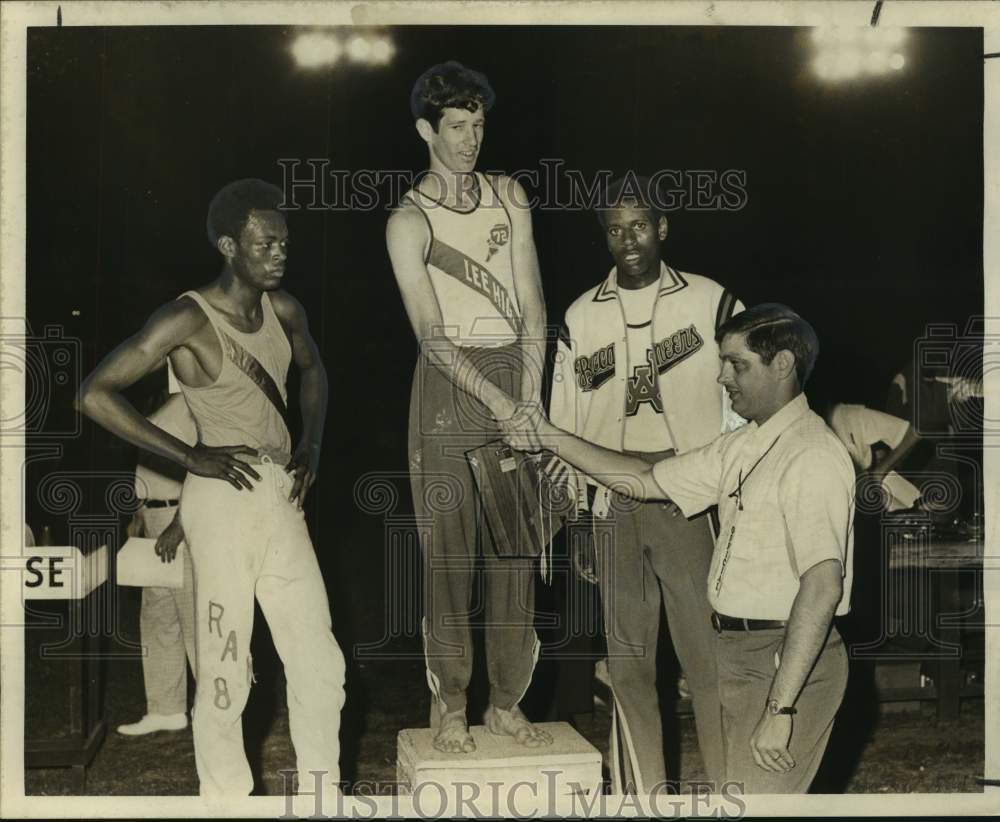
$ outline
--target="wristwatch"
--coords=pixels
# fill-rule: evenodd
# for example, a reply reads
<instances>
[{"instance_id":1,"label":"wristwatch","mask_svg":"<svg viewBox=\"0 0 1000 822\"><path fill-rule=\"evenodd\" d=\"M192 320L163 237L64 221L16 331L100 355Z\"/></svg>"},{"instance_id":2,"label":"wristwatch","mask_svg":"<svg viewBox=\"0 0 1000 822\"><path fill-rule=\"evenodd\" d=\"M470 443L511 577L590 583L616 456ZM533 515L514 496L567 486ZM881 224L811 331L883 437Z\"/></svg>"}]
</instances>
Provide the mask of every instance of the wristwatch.
<instances>
[{"instance_id":1,"label":"wristwatch","mask_svg":"<svg viewBox=\"0 0 1000 822\"><path fill-rule=\"evenodd\" d=\"M767 712L772 715L793 715L797 713L797 710L793 707L780 705L776 699L768 699L766 706Z\"/></svg>"}]
</instances>

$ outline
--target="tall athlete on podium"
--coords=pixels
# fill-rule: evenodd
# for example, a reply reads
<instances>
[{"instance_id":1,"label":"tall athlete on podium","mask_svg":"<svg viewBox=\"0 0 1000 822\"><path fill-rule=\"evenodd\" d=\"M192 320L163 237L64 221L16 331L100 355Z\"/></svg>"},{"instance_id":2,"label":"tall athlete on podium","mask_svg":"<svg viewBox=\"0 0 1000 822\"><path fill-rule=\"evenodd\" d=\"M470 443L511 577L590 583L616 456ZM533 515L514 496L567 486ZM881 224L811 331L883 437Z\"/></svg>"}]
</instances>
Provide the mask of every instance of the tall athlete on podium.
<instances>
[{"instance_id":1,"label":"tall athlete on podium","mask_svg":"<svg viewBox=\"0 0 1000 822\"><path fill-rule=\"evenodd\" d=\"M424 556L424 638L428 680L433 696L431 719L437 750L454 753L475 751L466 716L466 694L474 662L469 612L478 546L482 545L490 703L483 721L489 730L530 747L551 743L550 735L530 723L518 707L531 679L539 646L533 627L534 583L530 559L498 558L482 518L465 452L519 428L518 420L540 402L545 313L527 198L517 181L474 171L484 135L485 116L496 98L485 76L452 61L429 68L416 82L410 100L417 131L429 150L429 169L405 196L387 224L387 245L399 289L420 348L410 407L409 460L415 511L431 525L430 540ZM437 476L459 481L456 504L437 504L432 488Z\"/></svg>"}]
</instances>

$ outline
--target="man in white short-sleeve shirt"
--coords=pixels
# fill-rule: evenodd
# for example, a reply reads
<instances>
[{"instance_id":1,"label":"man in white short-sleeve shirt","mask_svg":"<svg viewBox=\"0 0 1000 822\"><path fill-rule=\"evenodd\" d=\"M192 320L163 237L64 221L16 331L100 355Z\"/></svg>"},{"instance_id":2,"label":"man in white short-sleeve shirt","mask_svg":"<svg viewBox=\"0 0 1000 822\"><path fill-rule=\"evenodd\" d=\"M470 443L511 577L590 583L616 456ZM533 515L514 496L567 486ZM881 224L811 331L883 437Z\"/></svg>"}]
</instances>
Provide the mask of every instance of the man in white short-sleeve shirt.
<instances>
[{"instance_id":1,"label":"man in white short-sleeve shirt","mask_svg":"<svg viewBox=\"0 0 1000 822\"><path fill-rule=\"evenodd\" d=\"M860 405L840 402L834 404L826 414L826 422L844 445L858 471L873 471L884 477L913 447L918 438L910 423L890 414ZM884 443L889 449L889 453L876 461L871 449Z\"/></svg>"},{"instance_id":2,"label":"man in white short-sleeve shirt","mask_svg":"<svg viewBox=\"0 0 1000 822\"><path fill-rule=\"evenodd\" d=\"M728 392L734 412L751 421L746 427L724 434L702 448L652 465L570 436L539 417L532 431L512 438L514 446L527 447L533 437L591 476L614 475L619 487L639 499L671 499L688 517L716 503L721 523L707 583L717 637L716 653L726 746L724 779L741 783L745 793L805 793L818 769L847 682L847 654L832 617L849 612L853 555L854 471L847 450L808 405L802 389L815 363L819 343L812 328L788 307L764 303L736 315L717 329L721 365L718 379Z\"/></svg>"},{"instance_id":3,"label":"man in white short-sleeve shirt","mask_svg":"<svg viewBox=\"0 0 1000 822\"><path fill-rule=\"evenodd\" d=\"M825 560L834 560L845 571L842 592L836 604L836 615L848 613L853 545L853 468L845 449L819 416L810 411L805 395L800 393L762 424L753 423L690 454L690 458L656 463L652 476L665 495L689 516L718 503L721 528L709 574L708 589L709 602L718 614L750 619L787 620L799 590L802 573Z\"/></svg>"}]
</instances>

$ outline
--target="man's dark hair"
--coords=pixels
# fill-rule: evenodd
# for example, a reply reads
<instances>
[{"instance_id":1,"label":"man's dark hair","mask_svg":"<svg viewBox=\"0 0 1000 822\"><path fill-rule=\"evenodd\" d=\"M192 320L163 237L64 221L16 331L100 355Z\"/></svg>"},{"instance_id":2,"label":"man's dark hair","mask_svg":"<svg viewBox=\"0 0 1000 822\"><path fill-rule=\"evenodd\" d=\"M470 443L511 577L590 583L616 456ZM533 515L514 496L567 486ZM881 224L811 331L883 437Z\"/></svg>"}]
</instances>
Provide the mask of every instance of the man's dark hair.
<instances>
[{"instance_id":1,"label":"man's dark hair","mask_svg":"<svg viewBox=\"0 0 1000 822\"><path fill-rule=\"evenodd\" d=\"M415 120L426 119L437 132L444 108L461 108L474 113L481 108L485 113L491 109L495 101L495 94L484 74L465 67L456 61L450 61L430 67L415 82L410 98L410 109Z\"/></svg>"},{"instance_id":2,"label":"man's dark hair","mask_svg":"<svg viewBox=\"0 0 1000 822\"><path fill-rule=\"evenodd\" d=\"M602 226L606 226L605 213L608 209L620 207L624 202L635 201L640 207L644 207L651 211L656 220L665 215L657 188L647 176L637 176L634 172L630 171L623 176L609 183L607 189L595 210L598 219Z\"/></svg>"},{"instance_id":3,"label":"man's dark hair","mask_svg":"<svg viewBox=\"0 0 1000 822\"><path fill-rule=\"evenodd\" d=\"M249 218L252 211L277 211L283 200L283 193L280 188L263 180L250 178L236 181L224 186L213 198L208 209L207 222L207 233L210 244L216 248L220 237L227 236L238 239Z\"/></svg>"},{"instance_id":4,"label":"man's dark hair","mask_svg":"<svg viewBox=\"0 0 1000 822\"><path fill-rule=\"evenodd\" d=\"M813 327L790 308L779 303L761 303L736 314L718 328L714 339L719 344L728 334L741 334L745 336L745 345L751 351L759 355L764 364L770 364L777 351L788 350L795 356L796 372L800 387L804 388L818 358L819 342Z\"/></svg>"}]
</instances>

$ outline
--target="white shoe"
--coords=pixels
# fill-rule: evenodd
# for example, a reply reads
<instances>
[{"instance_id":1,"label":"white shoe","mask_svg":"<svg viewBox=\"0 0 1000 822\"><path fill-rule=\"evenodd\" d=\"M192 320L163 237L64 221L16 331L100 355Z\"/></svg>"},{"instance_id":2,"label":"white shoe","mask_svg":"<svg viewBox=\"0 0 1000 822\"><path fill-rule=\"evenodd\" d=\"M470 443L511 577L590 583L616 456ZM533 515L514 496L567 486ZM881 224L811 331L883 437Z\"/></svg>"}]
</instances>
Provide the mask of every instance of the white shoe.
<instances>
[{"instance_id":1,"label":"white shoe","mask_svg":"<svg viewBox=\"0 0 1000 822\"><path fill-rule=\"evenodd\" d=\"M117 733L128 736L138 736L160 731L179 731L187 727L187 717L185 713L177 713L169 715L153 714L147 714L137 722L118 726Z\"/></svg>"}]
</instances>

